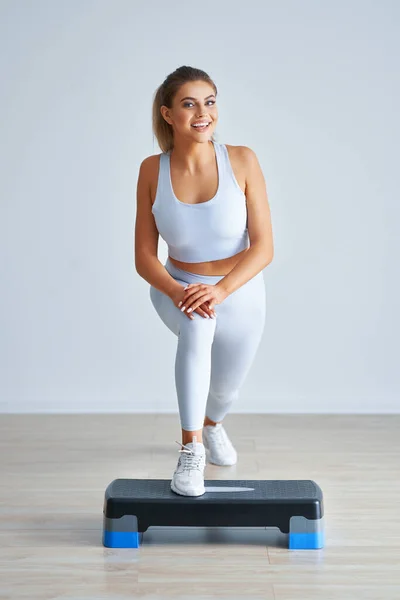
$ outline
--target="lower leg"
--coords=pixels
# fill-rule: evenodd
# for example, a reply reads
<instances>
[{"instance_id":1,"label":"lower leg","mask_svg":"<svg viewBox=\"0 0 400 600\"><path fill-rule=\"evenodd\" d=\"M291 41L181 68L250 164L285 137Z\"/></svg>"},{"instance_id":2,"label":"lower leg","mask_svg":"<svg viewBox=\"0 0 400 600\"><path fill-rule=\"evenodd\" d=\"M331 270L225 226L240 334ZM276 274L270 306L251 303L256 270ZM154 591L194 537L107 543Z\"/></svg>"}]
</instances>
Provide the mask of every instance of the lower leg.
<instances>
[{"instance_id":1,"label":"lower leg","mask_svg":"<svg viewBox=\"0 0 400 600\"><path fill-rule=\"evenodd\" d=\"M198 430L193 430L191 431L182 429L182 444L185 445L192 442L193 441L193 437L196 436L197 440L195 440L199 443L202 443L202 429Z\"/></svg>"},{"instance_id":2,"label":"lower leg","mask_svg":"<svg viewBox=\"0 0 400 600\"><path fill-rule=\"evenodd\" d=\"M191 431L182 429L182 444L186 444L191 442L193 441L193 437L196 436L197 438L197 442L201 442L202 444L202 429L198 430L195 430ZM206 416L205 415L204 424L203 426L211 425L214 426L218 423L213 421Z\"/></svg>"},{"instance_id":3,"label":"lower leg","mask_svg":"<svg viewBox=\"0 0 400 600\"><path fill-rule=\"evenodd\" d=\"M214 426L218 423L213 421L208 417L206 415L205 417L203 426L211 425Z\"/></svg>"}]
</instances>

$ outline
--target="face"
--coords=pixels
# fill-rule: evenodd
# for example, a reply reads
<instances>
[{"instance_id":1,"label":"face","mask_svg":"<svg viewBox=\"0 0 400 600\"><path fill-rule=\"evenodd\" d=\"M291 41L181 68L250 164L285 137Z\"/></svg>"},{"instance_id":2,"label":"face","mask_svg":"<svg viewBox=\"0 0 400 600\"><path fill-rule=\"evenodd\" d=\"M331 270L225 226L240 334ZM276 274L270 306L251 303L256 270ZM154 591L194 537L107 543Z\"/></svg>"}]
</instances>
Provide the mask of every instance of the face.
<instances>
[{"instance_id":1,"label":"face","mask_svg":"<svg viewBox=\"0 0 400 600\"><path fill-rule=\"evenodd\" d=\"M206 82L202 81L196 81L194 82L188 82L181 86L175 96L172 108L168 109L166 106L162 106L160 110L164 118L173 128L174 137L180 136L194 140L200 141L208 141L214 133L218 117L218 113L215 94L212 86ZM206 122L210 124L204 128L196 128L193 124L199 122Z\"/></svg>"}]
</instances>

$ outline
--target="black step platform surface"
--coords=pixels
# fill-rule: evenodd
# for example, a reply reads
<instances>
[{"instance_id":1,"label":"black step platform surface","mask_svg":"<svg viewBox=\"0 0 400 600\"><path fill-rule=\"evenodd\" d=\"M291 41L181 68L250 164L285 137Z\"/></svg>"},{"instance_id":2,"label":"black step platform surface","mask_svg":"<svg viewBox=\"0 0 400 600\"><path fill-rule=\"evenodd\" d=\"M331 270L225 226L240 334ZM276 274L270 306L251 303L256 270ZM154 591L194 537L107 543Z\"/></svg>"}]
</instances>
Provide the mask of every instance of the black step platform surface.
<instances>
[{"instance_id":1,"label":"black step platform surface","mask_svg":"<svg viewBox=\"0 0 400 600\"><path fill-rule=\"evenodd\" d=\"M284 533L289 534L289 549L314 549L324 547L324 519L323 496L321 488L312 480L204 480L206 492L199 496L185 496L177 494L171 490L171 479L116 479L107 486L105 493L103 512L104 517L103 544L108 547L139 547L139 536L151 526L246 527L277 527Z\"/></svg>"}]
</instances>

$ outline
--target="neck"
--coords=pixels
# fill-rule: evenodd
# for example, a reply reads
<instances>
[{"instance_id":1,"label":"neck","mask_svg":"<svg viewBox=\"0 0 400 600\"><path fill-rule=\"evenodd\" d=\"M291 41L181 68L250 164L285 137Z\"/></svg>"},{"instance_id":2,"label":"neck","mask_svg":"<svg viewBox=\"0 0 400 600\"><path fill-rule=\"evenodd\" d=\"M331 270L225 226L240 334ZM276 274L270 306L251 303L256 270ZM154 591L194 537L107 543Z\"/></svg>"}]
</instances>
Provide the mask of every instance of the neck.
<instances>
[{"instance_id":1,"label":"neck","mask_svg":"<svg viewBox=\"0 0 400 600\"><path fill-rule=\"evenodd\" d=\"M190 174L194 174L199 171L204 169L215 161L215 154L213 140L208 140L202 143L182 141L175 143L173 148L169 153L174 166L179 169Z\"/></svg>"}]
</instances>

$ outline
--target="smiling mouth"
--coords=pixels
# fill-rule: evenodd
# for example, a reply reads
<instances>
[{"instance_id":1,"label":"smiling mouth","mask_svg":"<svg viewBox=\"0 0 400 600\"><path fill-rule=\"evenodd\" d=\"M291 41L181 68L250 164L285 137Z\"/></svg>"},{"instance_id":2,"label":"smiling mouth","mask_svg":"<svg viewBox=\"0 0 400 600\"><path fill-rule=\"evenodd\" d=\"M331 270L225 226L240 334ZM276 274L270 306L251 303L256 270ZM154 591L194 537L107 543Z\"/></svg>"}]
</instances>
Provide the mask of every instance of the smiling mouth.
<instances>
[{"instance_id":1,"label":"smiling mouth","mask_svg":"<svg viewBox=\"0 0 400 600\"><path fill-rule=\"evenodd\" d=\"M195 126L194 124L190 126L193 128L200 131L204 131L204 130L208 129L211 124L211 122L208 123L208 124L201 126Z\"/></svg>"}]
</instances>

